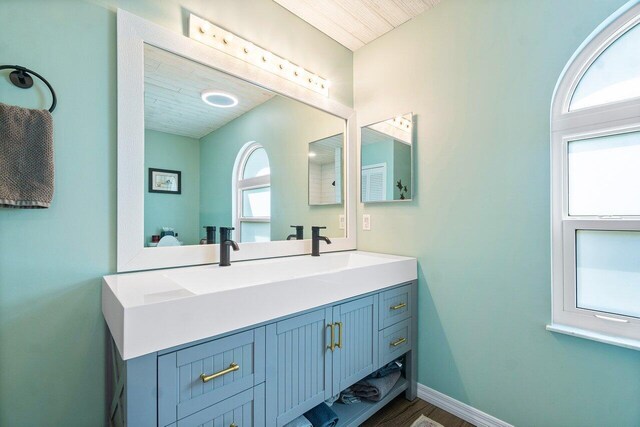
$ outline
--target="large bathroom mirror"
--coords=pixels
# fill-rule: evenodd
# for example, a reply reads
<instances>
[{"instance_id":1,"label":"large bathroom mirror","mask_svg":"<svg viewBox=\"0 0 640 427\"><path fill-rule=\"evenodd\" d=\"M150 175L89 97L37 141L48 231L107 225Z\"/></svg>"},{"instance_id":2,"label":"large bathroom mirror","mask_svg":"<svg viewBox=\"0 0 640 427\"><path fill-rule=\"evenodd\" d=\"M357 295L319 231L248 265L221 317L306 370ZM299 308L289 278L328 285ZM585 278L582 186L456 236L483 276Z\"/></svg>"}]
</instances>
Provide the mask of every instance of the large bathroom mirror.
<instances>
[{"instance_id":1,"label":"large bathroom mirror","mask_svg":"<svg viewBox=\"0 0 640 427\"><path fill-rule=\"evenodd\" d=\"M361 128L361 202L366 203L402 201L410 201L413 196L413 115L409 113L376 123Z\"/></svg>"},{"instance_id":2,"label":"large bathroom mirror","mask_svg":"<svg viewBox=\"0 0 640 427\"><path fill-rule=\"evenodd\" d=\"M347 196L356 194L347 174L353 167L352 139L354 123L352 110L313 92L188 38L175 34L123 11L119 11L118 76L119 101L118 108L118 271L123 271L218 262L219 228L234 227L232 237L241 247L232 257L237 260L310 253L311 226L326 226L323 235L331 238L332 246L322 245L324 251L355 249L355 214Z\"/></svg>"},{"instance_id":3,"label":"large bathroom mirror","mask_svg":"<svg viewBox=\"0 0 640 427\"><path fill-rule=\"evenodd\" d=\"M232 238L239 243L286 240L291 234L291 225L303 225L303 238L310 238L312 225L327 226L326 235L331 238L344 237L346 231L340 228L340 216L345 214L341 197L345 120L338 117L262 88L222 72L150 45L144 44L145 84L145 196L144 200L145 242L146 246L213 244L217 238L215 233L207 238L207 226L213 231L223 227L235 227ZM309 204L302 184L309 178ZM174 191L164 190L165 181L174 186ZM309 140L317 140L310 145L312 151L306 152ZM332 208L321 205L337 205Z\"/></svg>"},{"instance_id":4,"label":"large bathroom mirror","mask_svg":"<svg viewBox=\"0 0 640 427\"><path fill-rule=\"evenodd\" d=\"M343 202L342 198L343 190L343 168L344 134L340 133L311 143L310 142L308 152L308 187L309 205L313 206L330 205L334 205L341 206Z\"/></svg>"}]
</instances>

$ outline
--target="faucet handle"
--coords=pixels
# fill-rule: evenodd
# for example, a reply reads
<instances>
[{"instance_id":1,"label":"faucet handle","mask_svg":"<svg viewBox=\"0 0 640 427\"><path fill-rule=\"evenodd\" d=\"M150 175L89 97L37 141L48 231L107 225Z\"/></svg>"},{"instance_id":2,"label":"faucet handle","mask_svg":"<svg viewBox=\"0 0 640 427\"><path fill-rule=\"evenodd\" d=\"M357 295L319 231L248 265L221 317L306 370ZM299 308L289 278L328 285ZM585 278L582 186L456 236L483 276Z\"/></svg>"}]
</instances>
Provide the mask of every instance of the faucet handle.
<instances>
[{"instance_id":1,"label":"faucet handle","mask_svg":"<svg viewBox=\"0 0 640 427\"><path fill-rule=\"evenodd\" d=\"M232 231L236 229L233 227L219 227L220 231L222 232L223 230L229 232L227 231Z\"/></svg>"},{"instance_id":2,"label":"faucet handle","mask_svg":"<svg viewBox=\"0 0 640 427\"><path fill-rule=\"evenodd\" d=\"M328 227L324 226L312 226L312 229L320 230L321 229L325 229Z\"/></svg>"}]
</instances>

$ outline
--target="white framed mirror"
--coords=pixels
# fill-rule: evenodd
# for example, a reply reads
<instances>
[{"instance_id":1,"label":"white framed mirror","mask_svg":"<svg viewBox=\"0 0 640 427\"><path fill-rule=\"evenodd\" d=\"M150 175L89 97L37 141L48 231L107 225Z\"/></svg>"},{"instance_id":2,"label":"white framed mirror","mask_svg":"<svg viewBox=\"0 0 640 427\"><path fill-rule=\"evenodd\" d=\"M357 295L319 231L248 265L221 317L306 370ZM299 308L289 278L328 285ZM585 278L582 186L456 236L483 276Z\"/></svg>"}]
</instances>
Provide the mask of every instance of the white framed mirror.
<instances>
[{"instance_id":1,"label":"white framed mirror","mask_svg":"<svg viewBox=\"0 0 640 427\"><path fill-rule=\"evenodd\" d=\"M414 117L412 113L402 115L361 127L360 175L361 183L361 203L372 203L411 201L414 195L413 180L413 152L415 143L414 134Z\"/></svg>"},{"instance_id":2,"label":"white framed mirror","mask_svg":"<svg viewBox=\"0 0 640 427\"><path fill-rule=\"evenodd\" d=\"M219 262L218 236L212 231L224 227L236 227L232 238L240 244L240 250L232 254L232 261L311 253L310 231L312 225L327 226L333 244L321 248L327 252L356 248L355 229L355 116L352 109L314 92L182 35L174 33L122 10L118 10L118 272L214 263ZM333 149L334 170L341 170L338 181L340 201L330 207L311 203L304 184L310 173L309 141L319 142L340 134L340 150ZM303 226L302 239L291 238L291 225Z\"/></svg>"}]
</instances>

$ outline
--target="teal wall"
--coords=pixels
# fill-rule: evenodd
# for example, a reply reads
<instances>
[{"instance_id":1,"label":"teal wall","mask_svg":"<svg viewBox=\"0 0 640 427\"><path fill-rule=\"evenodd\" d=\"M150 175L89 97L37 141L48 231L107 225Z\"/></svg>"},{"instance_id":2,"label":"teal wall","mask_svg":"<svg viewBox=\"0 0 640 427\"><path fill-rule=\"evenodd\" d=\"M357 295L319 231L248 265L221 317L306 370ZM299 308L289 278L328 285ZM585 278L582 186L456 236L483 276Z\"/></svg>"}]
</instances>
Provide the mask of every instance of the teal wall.
<instances>
[{"instance_id":1,"label":"teal wall","mask_svg":"<svg viewBox=\"0 0 640 427\"><path fill-rule=\"evenodd\" d=\"M47 78L57 90L59 105L54 113L55 139L56 190L52 207L47 210L0 210L0 426L22 427L41 426L102 426L106 411L105 325L101 313L101 276L116 271L116 8L121 7L179 33L185 33L188 12L197 13L316 72L332 80L331 97L348 105L352 105L352 53L270 0L91 0L1 0L0 5L0 50L3 64L21 64L34 69ZM0 75L0 98L2 102L34 107L48 106L48 94L42 85L27 91L10 86L4 71Z\"/></svg>"},{"instance_id":2,"label":"teal wall","mask_svg":"<svg viewBox=\"0 0 640 427\"><path fill-rule=\"evenodd\" d=\"M200 141L196 139L147 129L145 133L145 158L144 209L145 245L149 242L153 234L160 234L162 227L172 227L178 235L179 240L186 245L199 244L200 238L206 234L199 229L200 165ZM181 194L152 193L148 191L148 168L155 168L181 171Z\"/></svg>"},{"instance_id":3,"label":"teal wall","mask_svg":"<svg viewBox=\"0 0 640 427\"><path fill-rule=\"evenodd\" d=\"M591 426L637 427L640 423L640 352L545 331L551 313L550 270L550 139L549 116L552 94L561 71L575 50L601 22L623 4L624 0L488 0L480 1L448 0L354 53L355 104L360 124L375 122L408 110L417 114L416 200L401 204L359 206L359 220L363 212L371 215L372 231L358 233L358 248L417 256L419 260L419 382L518 426L552 427Z\"/></svg>"},{"instance_id":4,"label":"teal wall","mask_svg":"<svg viewBox=\"0 0 640 427\"><path fill-rule=\"evenodd\" d=\"M254 141L263 145L269 157L271 172L271 209L272 213L271 228L271 240L283 240L295 231L289 225L305 225L305 238L310 238L310 226L315 225L327 225L326 236L344 236L344 230L339 230L339 215L344 212L343 206L308 206L308 143L344 132L344 120L284 97L276 96L201 139L201 225L231 225L232 217L231 209L232 201L231 181L236 157L246 143Z\"/></svg>"}]
</instances>

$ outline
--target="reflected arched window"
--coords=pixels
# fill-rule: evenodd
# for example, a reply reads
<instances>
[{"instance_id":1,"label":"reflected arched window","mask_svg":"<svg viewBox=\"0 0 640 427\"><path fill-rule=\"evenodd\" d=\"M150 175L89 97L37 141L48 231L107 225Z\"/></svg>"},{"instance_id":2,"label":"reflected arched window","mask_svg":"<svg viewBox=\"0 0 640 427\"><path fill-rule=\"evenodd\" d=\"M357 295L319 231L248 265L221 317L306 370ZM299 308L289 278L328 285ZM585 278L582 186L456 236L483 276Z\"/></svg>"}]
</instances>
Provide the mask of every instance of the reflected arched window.
<instances>
[{"instance_id":1,"label":"reflected arched window","mask_svg":"<svg viewBox=\"0 0 640 427\"><path fill-rule=\"evenodd\" d=\"M271 201L270 172L269 160L265 149L259 143L250 143L243 148L238 155L234 175L234 189L236 201L235 217L236 239L242 242L262 242L270 240L270 223Z\"/></svg>"},{"instance_id":2,"label":"reflected arched window","mask_svg":"<svg viewBox=\"0 0 640 427\"><path fill-rule=\"evenodd\" d=\"M640 206L640 54L640 3L627 4L596 30L574 55L565 68L558 82L552 105L551 123L552 177L552 265L553 298L552 323L547 329L640 349Z\"/></svg>"}]
</instances>

